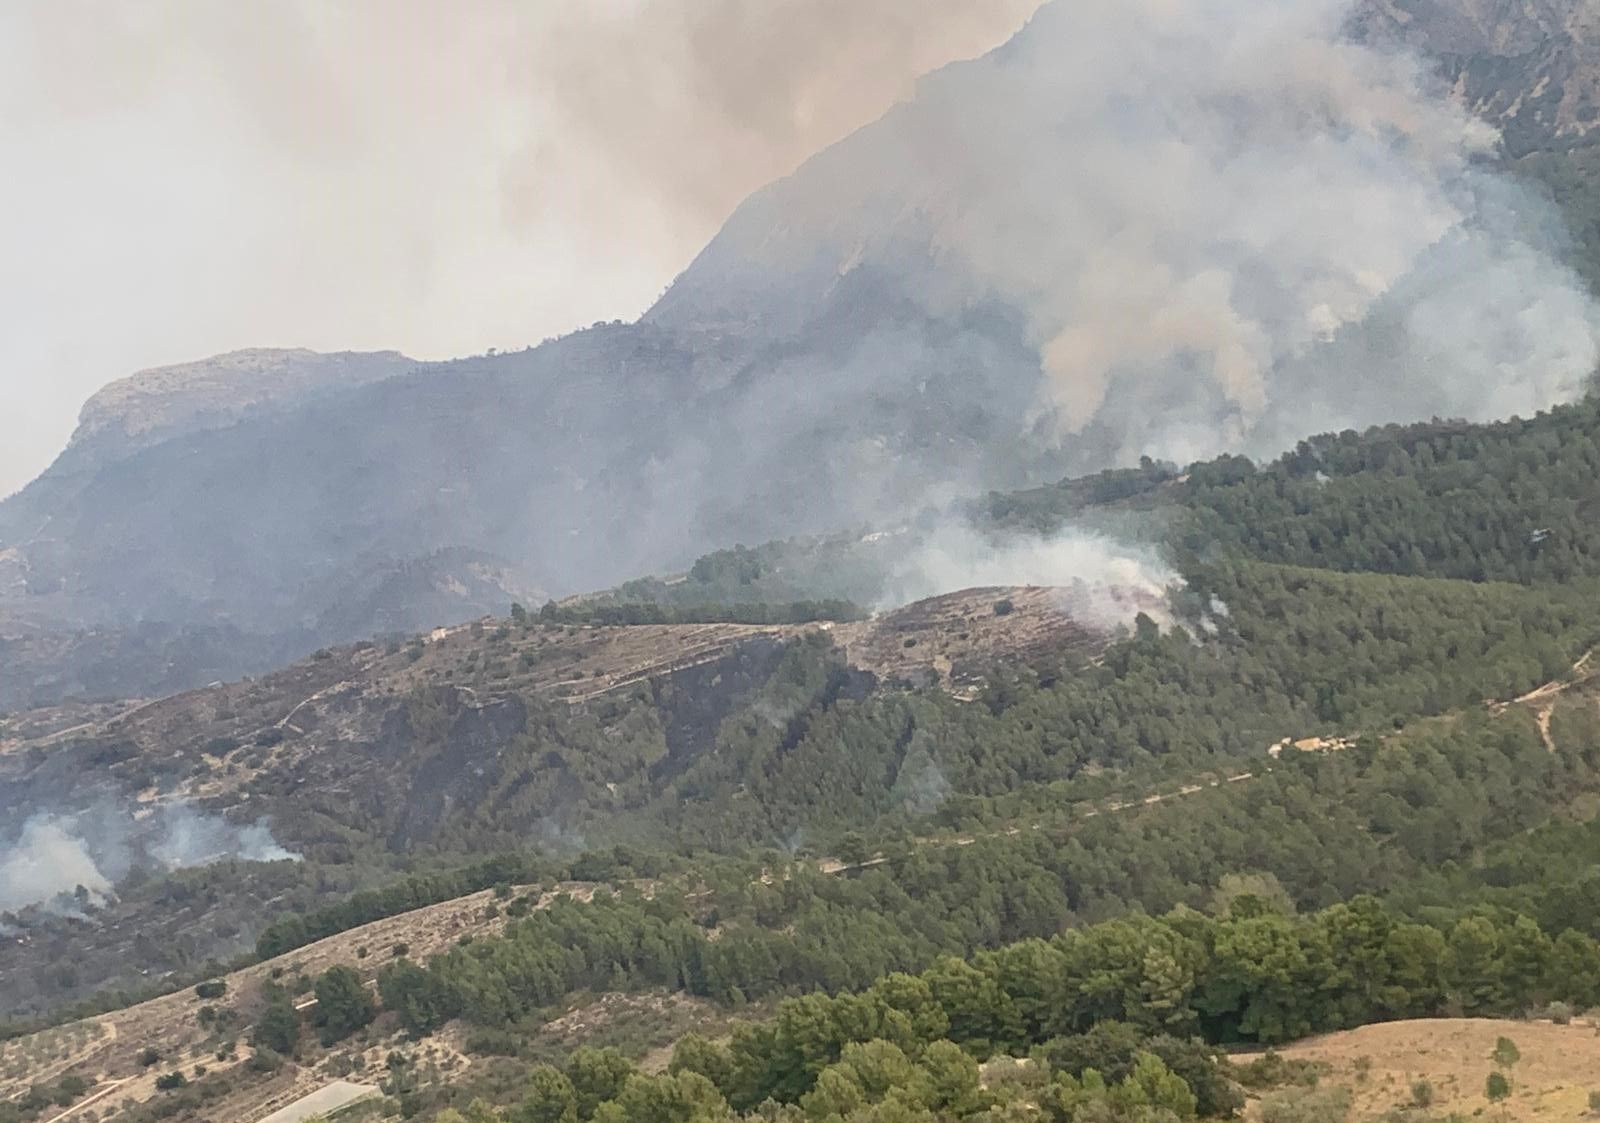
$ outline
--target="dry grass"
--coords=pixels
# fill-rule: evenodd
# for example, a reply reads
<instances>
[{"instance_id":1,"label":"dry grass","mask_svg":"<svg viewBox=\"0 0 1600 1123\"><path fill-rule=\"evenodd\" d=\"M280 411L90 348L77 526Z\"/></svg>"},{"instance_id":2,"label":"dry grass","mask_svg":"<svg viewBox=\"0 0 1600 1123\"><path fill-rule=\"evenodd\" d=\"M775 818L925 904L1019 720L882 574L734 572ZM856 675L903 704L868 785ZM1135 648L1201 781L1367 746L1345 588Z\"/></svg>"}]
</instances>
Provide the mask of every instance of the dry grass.
<instances>
[{"instance_id":1,"label":"dry grass","mask_svg":"<svg viewBox=\"0 0 1600 1123\"><path fill-rule=\"evenodd\" d=\"M1347 1086L1354 1098L1353 1120L1371 1119L1413 1104L1412 1088L1420 1080L1432 1087L1432 1114L1441 1117L1453 1114L1534 1123L1589 1119L1588 1092L1600 1089L1600 1029L1584 1020L1568 1025L1506 1020L1430 1019L1373 1025L1305 1041L1280 1050L1283 1057L1326 1065L1322 1086ZM1502 1105L1491 1105L1485 1095L1485 1082L1496 1066L1491 1056L1500 1037L1510 1038L1520 1050L1521 1059L1506 1071L1512 1085L1512 1096Z\"/></svg>"}]
</instances>

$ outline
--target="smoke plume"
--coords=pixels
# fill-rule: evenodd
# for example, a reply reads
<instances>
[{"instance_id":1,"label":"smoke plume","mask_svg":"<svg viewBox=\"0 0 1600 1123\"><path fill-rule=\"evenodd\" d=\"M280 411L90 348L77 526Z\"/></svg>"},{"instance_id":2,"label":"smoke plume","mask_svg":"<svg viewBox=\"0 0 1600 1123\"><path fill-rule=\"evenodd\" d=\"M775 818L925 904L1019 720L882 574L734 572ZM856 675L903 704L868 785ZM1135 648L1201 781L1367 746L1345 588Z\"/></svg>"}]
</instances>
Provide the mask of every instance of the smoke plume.
<instances>
[{"instance_id":1,"label":"smoke plume","mask_svg":"<svg viewBox=\"0 0 1600 1123\"><path fill-rule=\"evenodd\" d=\"M787 321L792 309L823 306L846 284L907 302L940 325L982 324L974 309L1019 313L1037 377L1023 415L1007 417L1015 448L1032 445L1074 471L1130 462L1142 454L1183 462L1229 451L1271 455L1311 432L1440 415L1478 420L1533 412L1578 395L1600 356L1600 315L1574 274L1560 263L1560 222L1536 197L1496 169L1497 135L1436 88L1423 62L1346 38L1351 0L1144 0L1088 5L1061 0L1046 5L1011 43L978 61L951 66L922 83L917 98L748 203L654 315L664 321L726 326ZM1022 381L961 333L939 344L956 368L944 374L896 302L837 391L825 361L795 369L792 384L826 402L859 399L864 413L898 375L928 404L949 400L999 418Z\"/></svg>"},{"instance_id":2,"label":"smoke plume","mask_svg":"<svg viewBox=\"0 0 1600 1123\"><path fill-rule=\"evenodd\" d=\"M946 522L921 538L896 565L880 607L903 604L948 592L977 587L1046 587L1062 589L1062 608L1084 624L1110 631L1130 624L1141 611L1164 623L1171 619L1166 607L1169 590L1182 579L1152 553L1104 536L1069 528L1049 537L993 537L956 522Z\"/></svg>"},{"instance_id":3,"label":"smoke plume","mask_svg":"<svg viewBox=\"0 0 1600 1123\"><path fill-rule=\"evenodd\" d=\"M108 805L79 813L39 813L27 819L14 839L0 841L0 911L12 911L73 896L80 886L93 898L104 898L135 866L172 871L226 860L269 861L293 860L298 857L277 844L264 823L239 827L181 804L169 804L140 815Z\"/></svg>"},{"instance_id":4,"label":"smoke plume","mask_svg":"<svg viewBox=\"0 0 1600 1123\"><path fill-rule=\"evenodd\" d=\"M939 111L966 121L957 151L968 177L988 167L1008 170L973 199L927 198L940 244L968 259L978 275L1026 309L1046 375L1039 408L1068 440L1094 426L1109 432L1119 461L1147 450L1178 460L1232 450L1272 453L1305 432L1436 414L1481 419L1534 411L1577 395L1600 355L1600 317L1572 273L1557 264L1539 206L1483 164L1497 138L1430 85L1416 60L1354 44L1340 34L1353 5L1338 0L1134 0L1115 4L1052 3L991 69L995 103L956 105L936 96Z\"/></svg>"},{"instance_id":5,"label":"smoke plume","mask_svg":"<svg viewBox=\"0 0 1600 1123\"><path fill-rule=\"evenodd\" d=\"M79 885L96 896L103 896L112 885L92 858L83 839L74 832L74 822L43 814L31 819L24 826L19 837L0 851L0 911L11 911L55 898L61 894L72 894Z\"/></svg>"}]
</instances>

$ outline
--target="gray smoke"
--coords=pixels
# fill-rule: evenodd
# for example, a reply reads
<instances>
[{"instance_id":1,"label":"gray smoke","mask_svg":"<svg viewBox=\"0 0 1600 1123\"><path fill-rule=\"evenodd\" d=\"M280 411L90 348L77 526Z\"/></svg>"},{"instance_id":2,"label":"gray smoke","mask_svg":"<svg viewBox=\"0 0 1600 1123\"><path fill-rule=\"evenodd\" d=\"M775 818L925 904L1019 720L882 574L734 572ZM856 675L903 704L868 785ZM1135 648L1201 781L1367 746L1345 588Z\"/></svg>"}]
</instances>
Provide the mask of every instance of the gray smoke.
<instances>
[{"instance_id":1,"label":"gray smoke","mask_svg":"<svg viewBox=\"0 0 1600 1123\"><path fill-rule=\"evenodd\" d=\"M919 730L901 762L891 793L892 800L906 812L913 815L929 814L942 805L952 790L952 786L936 758L935 750Z\"/></svg>"},{"instance_id":2,"label":"gray smoke","mask_svg":"<svg viewBox=\"0 0 1600 1123\"><path fill-rule=\"evenodd\" d=\"M1494 148L1494 133L1429 87L1419 63L1340 38L1352 5L1342 0L1128 0L1115 4L1051 3L1015 45L1015 57L991 63L997 104L940 105L966 124L952 152L968 177L1004 167L975 198L926 197L937 243L964 257L987 282L1025 308L1047 375L1039 409L1067 439L1097 424L1117 436L1116 460L1148 450L1180 460L1231 450L1273 452L1305 432L1436 414L1481 419L1534 411L1577 395L1600 356L1600 316L1573 274L1557 263L1538 206L1477 159Z\"/></svg>"},{"instance_id":3,"label":"gray smoke","mask_svg":"<svg viewBox=\"0 0 1600 1123\"><path fill-rule=\"evenodd\" d=\"M266 862L298 859L275 841L264 822L240 827L182 804L162 804L144 812L104 805L82 813L37 813L25 821L14 839L0 841L0 912L71 898L81 886L92 899L104 899L135 866L171 870L202 866L229 859Z\"/></svg>"},{"instance_id":4,"label":"gray smoke","mask_svg":"<svg viewBox=\"0 0 1600 1123\"><path fill-rule=\"evenodd\" d=\"M19 836L0 851L0 910L10 911L50 900L62 894L72 894L79 885L98 897L110 891L111 883L92 858L84 840L75 833L73 821L46 814L33 817L24 826Z\"/></svg>"},{"instance_id":5,"label":"gray smoke","mask_svg":"<svg viewBox=\"0 0 1600 1123\"><path fill-rule=\"evenodd\" d=\"M979 587L1049 587L1063 590L1063 609L1088 626L1111 630L1131 623L1141 611L1165 623L1171 619L1165 608L1169 590L1182 579L1151 550L1071 526L1049 537L986 534L952 519L921 535L895 563L879 607L889 607L948 592Z\"/></svg>"},{"instance_id":6,"label":"gray smoke","mask_svg":"<svg viewBox=\"0 0 1600 1123\"><path fill-rule=\"evenodd\" d=\"M879 396L925 390L924 403L951 401L1009 426L1010 451L1032 450L1076 471L1132 462L1141 454L1182 462L1230 451L1272 455L1310 432L1440 415L1478 420L1533 412L1578 395L1600 358L1600 312L1560 257L1560 223L1535 197L1493 167L1497 136L1434 87L1422 62L1346 39L1350 0L1145 0L1093 5L1057 0L1002 50L927 78L914 101L750 202L654 314L665 323L781 323L796 310L824 305L848 278L892 277L892 293L947 326L975 322L973 309L1017 310L1038 367L997 378L1001 359L964 332L935 344L951 373L946 379L896 307L844 364L825 347L784 381L792 401L773 394L748 411L751 420L813 416L807 401L844 402L844 415L869 414ZM845 471L870 498L906 476L873 463L866 443L862 460ZM948 482L960 479L962 445L947 428L938 434Z\"/></svg>"}]
</instances>

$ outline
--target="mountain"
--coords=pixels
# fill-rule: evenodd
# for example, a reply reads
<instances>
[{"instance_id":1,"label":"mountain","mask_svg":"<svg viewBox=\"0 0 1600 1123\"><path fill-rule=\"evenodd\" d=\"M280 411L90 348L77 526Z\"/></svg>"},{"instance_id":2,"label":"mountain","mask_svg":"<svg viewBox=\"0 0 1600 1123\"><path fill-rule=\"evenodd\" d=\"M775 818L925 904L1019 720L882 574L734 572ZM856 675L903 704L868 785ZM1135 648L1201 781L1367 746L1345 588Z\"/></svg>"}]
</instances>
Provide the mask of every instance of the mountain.
<instances>
[{"instance_id":1,"label":"mountain","mask_svg":"<svg viewBox=\"0 0 1600 1123\"><path fill-rule=\"evenodd\" d=\"M366 385L404 372L417 364L396 352L321 355L307 350L250 349L174 366L147 369L109 384L86 401L66 450L42 476L0 507L0 531L10 539L36 538L45 528L29 525L29 519L49 519L51 511L101 472L145 450L191 434L231 427L246 417L306 404L338 389Z\"/></svg>"},{"instance_id":2,"label":"mountain","mask_svg":"<svg viewBox=\"0 0 1600 1123\"><path fill-rule=\"evenodd\" d=\"M15 638L41 629L100 637L86 646L31 644L16 697L35 702L94 690L71 651L120 650L130 629L223 629L243 654L218 677L261 669L283 656L388 630L414 630L684 566L713 547L899 521L962 496L1035 485L1148 456L1184 461L1226 450L1274 454L1311 428L1344 429L1401 418L1525 415L1577 394L1600 354L1600 318L1512 187L1482 164L1483 130L1420 88L1411 66L1337 38L1320 17L1267 18L1273 5L1241 4L1215 19L1187 10L1155 37L1140 6L1100 8L1051 3L1007 46L928 77L911 100L749 199L640 323L599 326L524 352L421 365L399 357L245 353L107 390L58 464L0 508L0 626ZM1508 94L1582 64L1592 25L1575 6L1445 6L1383 7L1389 30L1436 52L1541 46L1540 63L1493 68ZM1581 106L1546 120L1564 138L1583 126ZM1475 48L1468 32L1493 15L1503 32ZM1295 205L1282 223L1263 222L1285 198ZM1499 102L1483 94L1470 103L1494 119ZM174 685L164 671L140 693Z\"/></svg>"},{"instance_id":3,"label":"mountain","mask_svg":"<svg viewBox=\"0 0 1600 1123\"><path fill-rule=\"evenodd\" d=\"M417 364L398 352L321 354L305 350L250 349L217 356L210 360L145 370L107 385L85 404L67 452L81 454L86 447L95 448L103 456L124 455L185 433L230 426L251 410L297 404L333 389L362 385L400 374Z\"/></svg>"}]
</instances>

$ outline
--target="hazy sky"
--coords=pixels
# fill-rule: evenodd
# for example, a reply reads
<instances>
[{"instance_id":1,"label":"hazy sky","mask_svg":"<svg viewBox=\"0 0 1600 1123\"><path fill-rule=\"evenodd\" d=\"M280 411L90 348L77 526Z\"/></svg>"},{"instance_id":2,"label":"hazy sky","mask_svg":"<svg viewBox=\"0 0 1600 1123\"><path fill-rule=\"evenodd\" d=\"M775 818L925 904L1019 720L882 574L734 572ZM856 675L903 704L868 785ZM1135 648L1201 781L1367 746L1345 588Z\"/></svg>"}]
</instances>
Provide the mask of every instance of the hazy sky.
<instances>
[{"instance_id":1,"label":"hazy sky","mask_svg":"<svg viewBox=\"0 0 1600 1123\"><path fill-rule=\"evenodd\" d=\"M0 496L37 474L64 444L83 400L106 382L138 369L250 346L401 350L423 359L522 346L595 320L637 316L685 264L744 195L889 107L922 72L1003 42L1040 0L288 0L0 0L0 299Z\"/></svg>"}]
</instances>

